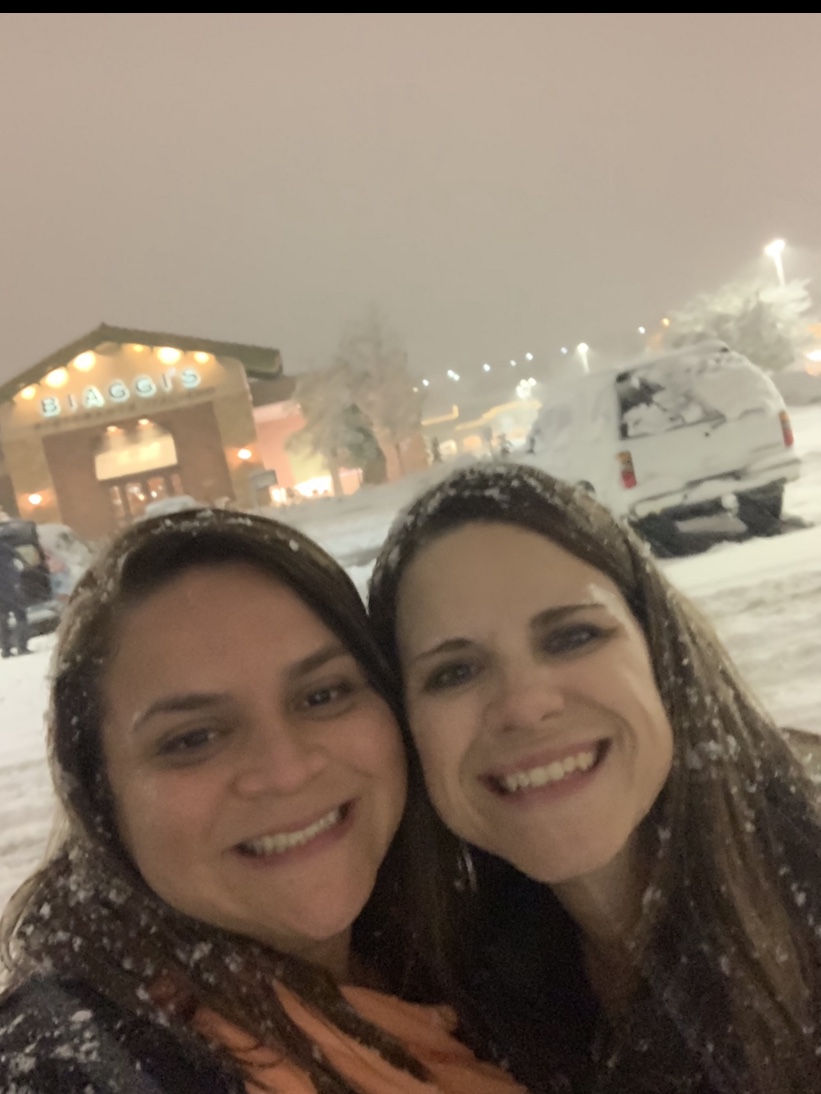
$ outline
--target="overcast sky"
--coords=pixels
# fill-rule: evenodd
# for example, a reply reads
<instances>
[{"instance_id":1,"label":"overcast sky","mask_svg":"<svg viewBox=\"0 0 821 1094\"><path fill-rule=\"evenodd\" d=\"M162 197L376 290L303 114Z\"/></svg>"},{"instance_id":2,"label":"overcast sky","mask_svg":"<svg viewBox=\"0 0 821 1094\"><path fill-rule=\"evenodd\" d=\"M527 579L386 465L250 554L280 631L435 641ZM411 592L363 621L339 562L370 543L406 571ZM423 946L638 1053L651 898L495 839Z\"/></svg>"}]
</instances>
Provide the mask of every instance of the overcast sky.
<instances>
[{"instance_id":1,"label":"overcast sky","mask_svg":"<svg viewBox=\"0 0 821 1094\"><path fill-rule=\"evenodd\" d=\"M537 354L655 321L691 294L742 272L769 272L760 247L775 235L787 237L787 273L810 272L821 251L821 17L817 14L394 14L14 13L0 15L0 379L8 377L101 322L278 346L289 372L326 363L346 322L376 302L405 340L417 372L466 371L528 351Z\"/></svg>"}]
</instances>

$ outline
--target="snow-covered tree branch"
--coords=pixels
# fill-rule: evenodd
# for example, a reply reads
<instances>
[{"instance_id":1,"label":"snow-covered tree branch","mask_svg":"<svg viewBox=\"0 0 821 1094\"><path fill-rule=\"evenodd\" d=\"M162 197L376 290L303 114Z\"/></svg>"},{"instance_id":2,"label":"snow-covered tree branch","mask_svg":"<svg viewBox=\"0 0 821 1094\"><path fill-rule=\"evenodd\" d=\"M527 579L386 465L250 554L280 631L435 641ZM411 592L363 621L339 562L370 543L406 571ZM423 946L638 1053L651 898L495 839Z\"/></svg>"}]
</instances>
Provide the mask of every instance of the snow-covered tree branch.
<instances>
[{"instance_id":1,"label":"snow-covered tree branch","mask_svg":"<svg viewBox=\"0 0 821 1094\"><path fill-rule=\"evenodd\" d=\"M699 295L681 310L672 314L666 341L676 347L710 339L722 340L732 349L741 353L767 371L779 371L793 364L809 341L812 303L806 281L793 280L784 285L740 282L727 284L715 292Z\"/></svg>"}]
</instances>

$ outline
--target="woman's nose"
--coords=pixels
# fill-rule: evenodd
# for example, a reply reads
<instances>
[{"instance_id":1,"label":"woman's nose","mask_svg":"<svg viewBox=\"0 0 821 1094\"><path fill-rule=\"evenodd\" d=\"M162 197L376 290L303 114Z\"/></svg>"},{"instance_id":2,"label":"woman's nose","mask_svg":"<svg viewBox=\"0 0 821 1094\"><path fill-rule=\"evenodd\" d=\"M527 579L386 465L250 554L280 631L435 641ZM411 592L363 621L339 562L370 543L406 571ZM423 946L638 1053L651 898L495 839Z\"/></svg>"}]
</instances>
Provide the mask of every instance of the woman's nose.
<instances>
[{"instance_id":1,"label":"woman's nose","mask_svg":"<svg viewBox=\"0 0 821 1094\"><path fill-rule=\"evenodd\" d=\"M537 728L564 709L565 699L558 674L550 667L533 662L524 665L508 666L500 670L494 684L494 691L486 710L489 727L493 732L507 732L512 730Z\"/></svg>"},{"instance_id":2,"label":"woman's nose","mask_svg":"<svg viewBox=\"0 0 821 1094\"><path fill-rule=\"evenodd\" d=\"M290 725L286 718L272 718L255 727L244 742L234 781L236 791L243 796L254 796L264 794L291 794L299 791L324 769L327 763L327 753L313 738L308 727Z\"/></svg>"}]
</instances>

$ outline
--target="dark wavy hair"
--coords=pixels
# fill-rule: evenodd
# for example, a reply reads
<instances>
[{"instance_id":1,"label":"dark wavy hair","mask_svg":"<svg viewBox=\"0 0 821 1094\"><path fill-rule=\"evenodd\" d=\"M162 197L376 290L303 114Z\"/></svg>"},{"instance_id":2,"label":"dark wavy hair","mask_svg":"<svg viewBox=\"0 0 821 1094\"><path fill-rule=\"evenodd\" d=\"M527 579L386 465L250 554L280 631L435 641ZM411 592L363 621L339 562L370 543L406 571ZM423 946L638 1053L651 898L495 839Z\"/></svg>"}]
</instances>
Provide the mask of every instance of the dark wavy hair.
<instances>
[{"instance_id":1,"label":"dark wavy hair","mask_svg":"<svg viewBox=\"0 0 821 1094\"><path fill-rule=\"evenodd\" d=\"M653 856L640 922L624 946L640 980L627 1014L608 1023L586 980L579 932L549 890L491 856L465 845L428 817L430 929L424 943L440 965L474 988L488 1018L504 1029L517 1073L548 1089L565 1089L562 1077L586 1075L596 1091L703 1090L752 1094L800 1094L821 1089L821 820L817 793L779 731L747 689L709 625L668 583L643 543L603 507L578 490L530 466L479 464L456 472L422 494L396 521L378 558L370 586L369 614L380 647L399 670L395 614L403 574L427 544L472 522L496 522L516 526L546 537L613 580L643 630L650 652L657 685L675 734L671 775L642 827ZM455 888L441 883L459 869L470 883ZM439 923L457 924L443 936Z\"/></svg>"},{"instance_id":2,"label":"dark wavy hair","mask_svg":"<svg viewBox=\"0 0 821 1094\"><path fill-rule=\"evenodd\" d=\"M264 1043L275 1046L306 1071L319 1092L347 1094L353 1089L284 1011L271 985L280 980L345 1033L381 1052L390 1062L422 1078L426 1070L380 1029L361 1019L345 1001L332 977L318 966L182 914L158 897L142 878L121 840L101 746L102 705L101 686L123 612L190 568L237 562L248 564L291 588L356 657L374 688L399 716L397 693L385 661L372 638L361 598L348 576L332 558L300 532L270 519L215 509L200 509L140 522L123 532L86 573L72 596L57 642L48 725L49 754L55 788L65 816L65 831L48 863L20 888L5 912L0 939L11 990L31 975L46 972L86 984L131 1014L162 1024L196 1054L212 1050L189 1026L195 1009L208 1006ZM411 958L405 925L415 890L404 867L407 821L403 821L378 877L376 888L354 928L354 948L391 991L422 994L435 991ZM151 989L163 975L186 984L185 997L170 1010L153 1001ZM244 1069L226 1051L217 1050L217 1064L238 1078L253 1079L253 1069Z\"/></svg>"}]
</instances>

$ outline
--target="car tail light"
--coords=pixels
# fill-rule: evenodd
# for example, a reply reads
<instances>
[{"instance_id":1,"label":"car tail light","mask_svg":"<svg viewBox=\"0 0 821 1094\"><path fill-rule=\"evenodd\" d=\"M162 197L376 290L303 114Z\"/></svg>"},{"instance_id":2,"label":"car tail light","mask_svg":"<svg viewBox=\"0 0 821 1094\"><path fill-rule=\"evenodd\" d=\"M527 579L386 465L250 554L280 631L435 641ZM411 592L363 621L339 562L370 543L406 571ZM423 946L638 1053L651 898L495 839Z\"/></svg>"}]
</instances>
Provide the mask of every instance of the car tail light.
<instances>
[{"instance_id":1,"label":"car tail light","mask_svg":"<svg viewBox=\"0 0 821 1094\"><path fill-rule=\"evenodd\" d=\"M785 447L792 447L794 444L794 436L788 412L785 410L779 413L779 418L782 430L783 439Z\"/></svg>"},{"instance_id":2,"label":"car tail light","mask_svg":"<svg viewBox=\"0 0 821 1094\"><path fill-rule=\"evenodd\" d=\"M631 453L628 451L619 452L617 457L620 465L621 478L623 486L627 489L634 488L637 484L637 480L633 464Z\"/></svg>"}]
</instances>

